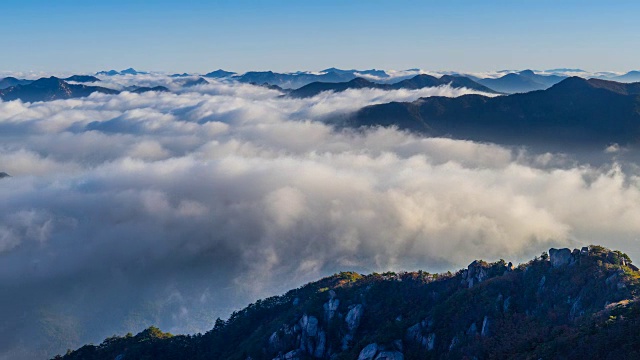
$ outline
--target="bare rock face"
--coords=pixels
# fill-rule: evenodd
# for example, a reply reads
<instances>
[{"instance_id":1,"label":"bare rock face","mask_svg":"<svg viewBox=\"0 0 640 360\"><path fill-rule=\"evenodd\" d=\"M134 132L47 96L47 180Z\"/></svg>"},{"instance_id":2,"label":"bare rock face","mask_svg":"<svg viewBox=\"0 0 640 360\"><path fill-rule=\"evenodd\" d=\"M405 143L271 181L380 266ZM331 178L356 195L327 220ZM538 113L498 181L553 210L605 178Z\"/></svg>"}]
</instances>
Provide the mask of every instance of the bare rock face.
<instances>
[{"instance_id":1,"label":"bare rock face","mask_svg":"<svg viewBox=\"0 0 640 360\"><path fill-rule=\"evenodd\" d=\"M322 358L324 355L326 351L326 333L323 331L319 331L315 342L315 348L312 355L316 358Z\"/></svg>"},{"instance_id":2,"label":"bare rock face","mask_svg":"<svg viewBox=\"0 0 640 360\"><path fill-rule=\"evenodd\" d=\"M451 351L455 348L457 347L460 342L460 341L457 335L453 337L449 346L449 351Z\"/></svg>"},{"instance_id":3,"label":"bare rock face","mask_svg":"<svg viewBox=\"0 0 640 360\"><path fill-rule=\"evenodd\" d=\"M481 336L485 337L490 336L491 336L490 325L491 327L491 322L488 316L485 316L483 320L482 328L481 332Z\"/></svg>"},{"instance_id":4,"label":"bare rock face","mask_svg":"<svg viewBox=\"0 0 640 360\"><path fill-rule=\"evenodd\" d=\"M549 256L551 264L554 268L557 268L565 265L569 265L573 261L573 257L570 249L566 248L559 249L551 248L549 251Z\"/></svg>"},{"instance_id":5,"label":"bare rock face","mask_svg":"<svg viewBox=\"0 0 640 360\"><path fill-rule=\"evenodd\" d=\"M311 337L315 337L317 333L318 329L318 320L316 317L312 316L302 315L304 316L300 319L299 324L302 330L302 333L306 335Z\"/></svg>"},{"instance_id":6,"label":"bare rock face","mask_svg":"<svg viewBox=\"0 0 640 360\"><path fill-rule=\"evenodd\" d=\"M345 321L349 332L342 337L342 350L345 351L350 347L353 340L355 332L359 326L361 321L362 316L364 312L364 305L360 304L349 306L349 310L345 318Z\"/></svg>"},{"instance_id":7,"label":"bare rock face","mask_svg":"<svg viewBox=\"0 0 640 360\"><path fill-rule=\"evenodd\" d=\"M573 303L569 313L569 320L572 321L579 317L584 315L585 312L582 305L581 297L578 297Z\"/></svg>"},{"instance_id":8,"label":"bare rock face","mask_svg":"<svg viewBox=\"0 0 640 360\"><path fill-rule=\"evenodd\" d=\"M361 304L357 304L351 308L347 314L345 320L350 333L354 333L358 327L362 318L364 311L364 306Z\"/></svg>"},{"instance_id":9,"label":"bare rock face","mask_svg":"<svg viewBox=\"0 0 640 360\"><path fill-rule=\"evenodd\" d=\"M323 309L324 307L324 313L325 321L329 322L330 321L332 320L336 313L338 309L340 302L340 300L336 298L331 298L328 302L324 304Z\"/></svg>"},{"instance_id":10,"label":"bare rock face","mask_svg":"<svg viewBox=\"0 0 640 360\"><path fill-rule=\"evenodd\" d=\"M406 333L405 338L408 342L418 344L423 348L429 351L434 350L436 336L435 333L429 332L433 324L431 320L426 319L408 328Z\"/></svg>"},{"instance_id":11,"label":"bare rock face","mask_svg":"<svg viewBox=\"0 0 640 360\"><path fill-rule=\"evenodd\" d=\"M326 352L327 342L327 334L318 325L318 318L304 314L296 326L299 333L298 339L299 343L299 347L298 349L305 353L317 358L323 358Z\"/></svg>"},{"instance_id":12,"label":"bare rock face","mask_svg":"<svg viewBox=\"0 0 640 360\"><path fill-rule=\"evenodd\" d=\"M294 347L296 343L296 330L300 328L297 326L293 327L293 328L288 325L283 325L279 330L273 333L269 338L268 345L268 349L271 354L275 354L284 352Z\"/></svg>"},{"instance_id":13,"label":"bare rock face","mask_svg":"<svg viewBox=\"0 0 640 360\"><path fill-rule=\"evenodd\" d=\"M467 269L463 272L462 276L468 287L470 288L479 283L487 279L488 275L487 269L484 267L480 261L476 260L469 265Z\"/></svg>"},{"instance_id":14,"label":"bare rock face","mask_svg":"<svg viewBox=\"0 0 640 360\"><path fill-rule=\"evenodd\" d=\"M506 298L503 303L503 312L506 313L510 310L511 304L511 296L510 296Z\"/></svg>"}]
</instances>

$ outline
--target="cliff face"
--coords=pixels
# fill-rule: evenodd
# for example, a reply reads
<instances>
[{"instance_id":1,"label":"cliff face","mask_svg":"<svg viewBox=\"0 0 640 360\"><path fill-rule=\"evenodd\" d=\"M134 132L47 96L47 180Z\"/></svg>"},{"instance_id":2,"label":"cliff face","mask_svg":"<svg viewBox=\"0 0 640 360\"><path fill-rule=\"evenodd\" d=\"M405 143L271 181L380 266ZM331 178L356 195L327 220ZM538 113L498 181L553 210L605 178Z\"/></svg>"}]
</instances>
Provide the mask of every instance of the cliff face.
<instances>
[{"instance_id":1,"label":"cliff face","mask_svg":"<svg viewBox=\"0 0 640 360\"><path fill-rule=\"evenodd\" d=\"M173 336L152 328L135 336L109 338L99 346L85 346L61 358L68 359L275 359L282 360L311 359L348 359L371 360L394 359L529 359L640 358L640 308L636 300L640 286L640 273L625 254L595 246L578 250L552 249L538 258L517 267L503 261L492 263L476 261L454 274L430 274L425 272L372 274L341 273L289 292L282 296L265 299L235 313L226 321L219 320L208 334L192 336Z\"/></svg>"}]
</instances>

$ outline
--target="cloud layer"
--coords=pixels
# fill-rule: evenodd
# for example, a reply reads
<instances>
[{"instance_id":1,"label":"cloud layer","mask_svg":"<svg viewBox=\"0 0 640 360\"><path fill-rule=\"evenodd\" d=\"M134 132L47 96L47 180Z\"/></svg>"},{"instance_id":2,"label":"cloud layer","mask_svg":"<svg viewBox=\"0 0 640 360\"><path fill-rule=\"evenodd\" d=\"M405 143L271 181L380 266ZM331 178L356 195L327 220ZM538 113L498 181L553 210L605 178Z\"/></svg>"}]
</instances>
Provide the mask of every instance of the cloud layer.
<instances>
[{"instance_id":1,"label":"cloud layer","mask_svg":"<svg viewBox=\"0 0 640 360\"><path fill-rule=\"evenodd\" d=\"M634 165L613 161L595 167L557 154L531 154L520 149L441 138L420 138L394 129L340 130L331 126L345 115L365 105L391 101L411 101L423 96L458 96L470 91L445 87L408 91L361 90L322 94L310 99L283 99L277 91L249 85L214 83L172 93L93 95L87 98L43 103L0 102L0 170L13 175L0 181L0 292L10 295L0 297L0 358L46 356L117 333L135 332L154 323L171 332L196 332L210 329L214 320L260 297L276 294L340 270L374 271L424 269L434 271L455 270L476 258L518 260L529 258L554 245L578 246L592 242L617 247L637 258L640 210L639 173ZM169 81L149 77L147 86ZM123 81L113 86L129 86Z\"/></svg>"}]
</instances>

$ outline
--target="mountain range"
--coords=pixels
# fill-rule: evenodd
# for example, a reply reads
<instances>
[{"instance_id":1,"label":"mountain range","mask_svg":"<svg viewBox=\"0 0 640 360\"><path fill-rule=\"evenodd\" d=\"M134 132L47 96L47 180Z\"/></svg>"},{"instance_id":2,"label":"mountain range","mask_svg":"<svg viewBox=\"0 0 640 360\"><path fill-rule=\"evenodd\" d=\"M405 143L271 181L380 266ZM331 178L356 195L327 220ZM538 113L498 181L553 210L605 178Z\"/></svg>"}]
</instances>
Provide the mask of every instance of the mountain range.
<instances>
[{"instance_id":1,"label":"mountain range","mask_svg":"<svg viewBox=\"0 0 640 360\"><path fill-rule=\"evenodd\" d=\"M98 92L108 94L117 94L119 91L102 87L74 84L70 84L61 79L53 77L39 79L24 85L17 85L4 89L0 90L0 98L6 101L17 100L21 100L25 102L50 101L52 100L76 98L89 96L92 92Z\"/></svg>"},{"instance_id":2,"label":"mountain range","mask_svg":"<svg viewBox=\"0 0 640 360\"><path fill-rule=\"evenodd\" d=\"M148 72L138 71L132 68L129 68L124 70L118 71L114 70L104 71L100 71L95 74L97 75L109 76L122 75L142 75L149 74Z\"/></svg>"},{"instance_id":3,"label":"mountain range","mask_svg":"<svg viewBox=\"0 0 640 360\"><path fill-rule=\"evenodd\" d=\"M341 360L490 359L640 359L640 306L638 299L640 288L640 273L626 254L597 246L578 249L552 249L519 266L500 260L492 264L478 259L459 271L437 274L422 271L363 275L353 272L343 272L290 291L283 295L260 300L233 314L226 320L218 319L205 334L173 336L153 326L139 333L107 338L100 345L87 345L54 359L76 360L172 359L285 360L326 359Z\"/></svg>"},{"instance_id":4,"label":"mountain range","mask_svg":"<svg viewBox=\"0 0 640 360\"><path fill-rule=\"evenodd\" d=\"M349 73L343 73L331 72L319 74L307 73L297 73L291 74L281 73L277 73L270 71L258 72L253 71L238 75L234 75L231 79L245 83L267 83L271 85L276 85L282 88L298 88L307 84L318 81L327 82L343 82L353 80L356 76Z\"/></svg>"},{"instance_id":5,"label":"mountain range","mask_svg":"<svg viewBox=\"0 0 640 360\"><path fill-rule=\"evenodd\" d=\"M88 96L95 92L107 94L119 94L121 91L98 86L90 86L79 84L71 84L62 79L55 77L49 77L31 81L23 85L16 85L4 89L0 89L0 99L7 101L18 100L25 102L49 101L84 97ZM132 86L124 90L139 93L151 91L161 91L159 92L169 91L169 89L163 86L149 87Z\"/></svg>"},{"instance_id":6,"label":"mountain range","mask_svg":"<svg viewBox=\"0 0 640 360\"><path fill-rule=\"evenodd\" d=\"M314 82L327 82L331 83L346 82L353 80L358 77L367 76L378 79L382 81L390 78L390 75L383 70L372 69L368 70L346 70L334 68L328 68L316 73L299 71L291 73L281 73L270 71L250 71L243 74L227 71L221 69L205 74L204 77L220 79L228 79L245 83L274 85L286 89L295 89Z\"/></svg>"},{"instance_id":7,"label":"mountain range","mask_svg":"<svg viewBox=\"0 0 640 360\"><path fill-rule=\"evenodd\" d=\"M496 93L496 92L466 77L445 75L439 78L425 74L421 74L408 79L391 84L386 84L376 83L359 77L347 82L334 83L330 82L314 82L295 90L289 91L289 96L299 98L311 97L325 91L341 92L350 89L358 89L367 88L387 90L409 89L414 90L429 87L434 87L446 85L456 88L462 87L488 93Z\"/></svg>"},{"instance_id":8,"label":"mountain range","mask_svg":"<svg viewBox=\"0 0 640 360\"><path fill-rule=\"evenodd\" d=\"M395 102L365 107L349 118L346 125L355 127L370 126L393 126L431 136L447 136L455 138L515 145L552 145L600 147L616 143L620 145L640 144L640 83L628 84L596 79L587 80L571 76L548 89L506 96L490 97L478 95L466 95L454 98L442 97L423 98L411 103Z\"/></svg>"}]
</instances>

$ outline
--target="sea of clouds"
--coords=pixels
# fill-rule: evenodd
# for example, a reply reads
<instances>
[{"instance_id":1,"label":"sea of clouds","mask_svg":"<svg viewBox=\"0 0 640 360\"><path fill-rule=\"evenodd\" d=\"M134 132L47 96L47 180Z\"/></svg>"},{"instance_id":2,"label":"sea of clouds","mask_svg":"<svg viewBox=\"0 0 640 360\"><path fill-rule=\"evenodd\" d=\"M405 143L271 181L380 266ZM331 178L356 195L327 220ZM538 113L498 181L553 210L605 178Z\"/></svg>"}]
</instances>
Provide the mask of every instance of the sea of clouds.
<instances>
[{"instance_id":1,"label":"sea of clouds","mask_svg":"<svg viewBox=\"0 0 640 360\"><path fill-rule=\"evenodd\" d=\"M613 153L610 160L594 165L570 154L534 153L525 149L442 138L425 138L388 128L352 130L337 126L350 113L366 105L394 101L412 101L424 96L459 96L473 91L446 87L391 91L366 89L323 94L307 99L291 99L265 87L223 82L183 89L166 77L151 75L144 77L114 77L105 82L116 89L132 85L167 85L175 92L107 95L96 93L87 98L38 103L0 102L0 170L13 176L0 181L0 359L47 357L88 342L99 343L105 336L139 331L153 324L177 334L210 330L216 317L226 318L230 313L261 297L278 294L323 276L347 269L363 272L399 270L455 271L475 259L524 261L554 246L580 246L596 243L620 249L639 259L640 173L634 163L624 163Z\"/></svg>"}]
</instances>

